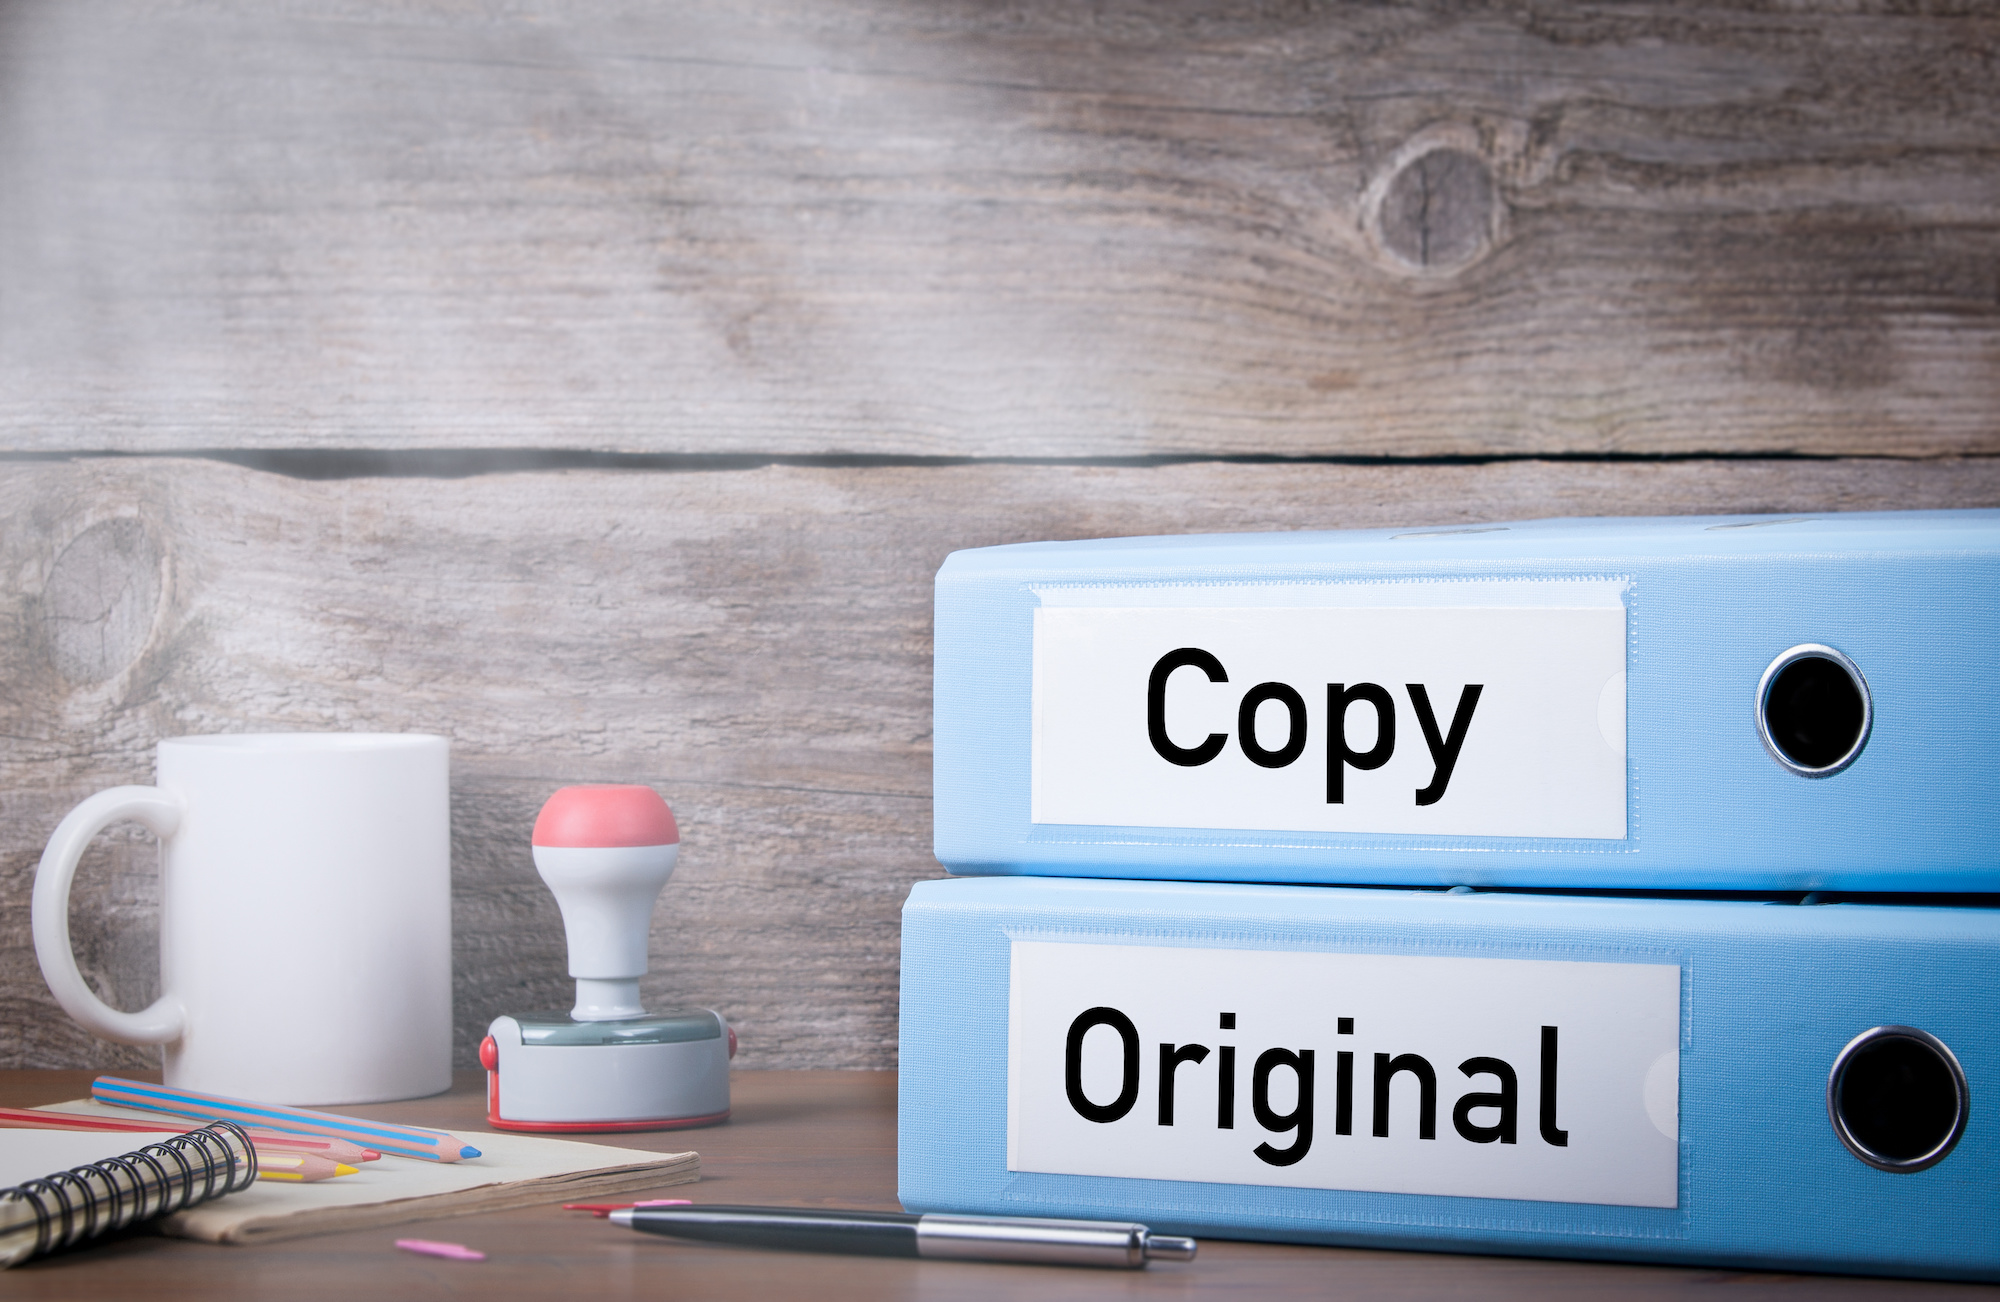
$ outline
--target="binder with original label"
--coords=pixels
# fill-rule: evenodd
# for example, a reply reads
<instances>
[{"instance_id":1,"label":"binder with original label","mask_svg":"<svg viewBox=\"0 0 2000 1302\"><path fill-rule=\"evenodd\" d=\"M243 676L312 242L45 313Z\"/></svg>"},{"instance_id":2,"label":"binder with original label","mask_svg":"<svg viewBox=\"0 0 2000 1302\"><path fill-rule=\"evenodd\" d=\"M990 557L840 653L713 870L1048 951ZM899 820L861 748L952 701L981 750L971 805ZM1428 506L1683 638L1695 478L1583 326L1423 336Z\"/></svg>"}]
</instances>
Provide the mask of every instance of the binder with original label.
<instances>
[{"instance_id":1,"label":"binder with original label","mask_svg":"<svg viewBox=\"0 0 2000 1302\"><path fill-rule=\"evenodd\" d=\"M1988 1279L2000 1277L2000 910L1978 907L1831 904L998 877L919 882L903 910L899 1123L900 1198L910 1211L1131 1219L1171 1233L1318 1243Z\"/></svg>"},{"instance_id":2,"label":"binder with original label","mask_svg":"<svg viewBox=\"0 0 2000 1302\"><path fill-rule=\"evenodd\" d=\"M1554 520L1460 529L1146 538L1006 546L951 554L936 578L935 853L952 872L1222 880L1587 888L1929 891L2000 891L2000 732L1989 717L2000 694L2000 511L1775 517Z\"/></svg>"}]
</instances>

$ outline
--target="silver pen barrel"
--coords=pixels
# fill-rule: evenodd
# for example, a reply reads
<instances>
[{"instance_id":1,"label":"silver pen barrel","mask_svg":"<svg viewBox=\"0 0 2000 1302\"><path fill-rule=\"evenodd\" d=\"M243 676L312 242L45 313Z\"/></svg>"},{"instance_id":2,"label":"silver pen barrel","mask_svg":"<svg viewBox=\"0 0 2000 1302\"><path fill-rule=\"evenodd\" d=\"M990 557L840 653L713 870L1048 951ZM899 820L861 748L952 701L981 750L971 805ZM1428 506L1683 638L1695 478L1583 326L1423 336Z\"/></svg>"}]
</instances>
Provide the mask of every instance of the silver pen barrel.
<instances>
[{"instance_id":1,"label":"silver pen barrel","mask_svg":"<svg viewBox=\"0 0 2000 1302\"><path fill-rule=\"evenodd\" d=\"M922 1258L1035 1263L1133 1269L1143 1267L1149 1259L1187 1261L1195 1258L1196 1241L1178 1236L1153 1235L1146 1225L1137 1223L1013 1217L1005 1218L926 1214L917 1221L917 1255Z\"/></svg>"}]
</instances>

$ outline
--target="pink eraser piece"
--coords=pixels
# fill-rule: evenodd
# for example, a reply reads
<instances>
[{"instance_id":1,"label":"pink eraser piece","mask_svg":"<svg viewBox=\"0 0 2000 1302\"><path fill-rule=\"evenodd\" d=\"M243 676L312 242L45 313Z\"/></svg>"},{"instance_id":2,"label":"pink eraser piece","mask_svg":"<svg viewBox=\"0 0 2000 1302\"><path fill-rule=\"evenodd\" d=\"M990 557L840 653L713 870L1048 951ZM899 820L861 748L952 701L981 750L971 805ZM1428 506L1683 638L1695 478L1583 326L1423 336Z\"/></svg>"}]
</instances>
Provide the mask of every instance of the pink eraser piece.
<instances>
[{"instance_id":1,"label":"pink eraser piece","mask_svg":"<svg viewBox=\"0 0 2000 1302\"><path fill-rule=\"evenodd\" d=\"M418 1239L399 1239L394 1242L397 1248L424 1255L456 1260L481 1261L486 1259L486 1254L456 1243Z\"/></svg>"},{"instance_id":2,"label":"pink eraser piece","mask_svg":"<svg viewBox=\"0 0 2000 1302\"><path fill-rule=\"evenodd\" d=\"M531 836L532 845L548 847L634 847L679 844L677 821L667 804L652 788L641 785L568 786L555 792L541 808Z\"/></svg>"}]
</instances>

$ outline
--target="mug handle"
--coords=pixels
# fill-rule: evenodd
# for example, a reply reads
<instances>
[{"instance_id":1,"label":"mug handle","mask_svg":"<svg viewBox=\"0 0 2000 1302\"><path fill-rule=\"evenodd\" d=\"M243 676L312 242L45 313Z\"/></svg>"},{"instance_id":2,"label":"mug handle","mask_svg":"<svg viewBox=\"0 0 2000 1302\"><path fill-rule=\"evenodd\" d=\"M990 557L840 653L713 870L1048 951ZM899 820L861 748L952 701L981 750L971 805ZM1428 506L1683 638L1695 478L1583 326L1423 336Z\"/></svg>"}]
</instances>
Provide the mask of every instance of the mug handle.
<instances>
[{"instance_id":1,"label":"mug handle","mask_svg":"<svg viewBox=\"0 0 2000 1302\"><path fill-rule=\"evenodd\" d=\"M174 834L185 808L178 798L155 786L113 787L89 797L72 810L55 829L39 863L32 896L32 933L38 961L47 984L60 1006L82 1026L107 1040L136 1045L162 1044L180 1038L187 1018L181 1001L171 993L162 993L148 1008L134 1014L110 1008L91 991L79 972L72 949L68 913L70 890L80 857L92 839L110 823L127 819L141 823L163 839Z\"/></svg>"}]
</instances>

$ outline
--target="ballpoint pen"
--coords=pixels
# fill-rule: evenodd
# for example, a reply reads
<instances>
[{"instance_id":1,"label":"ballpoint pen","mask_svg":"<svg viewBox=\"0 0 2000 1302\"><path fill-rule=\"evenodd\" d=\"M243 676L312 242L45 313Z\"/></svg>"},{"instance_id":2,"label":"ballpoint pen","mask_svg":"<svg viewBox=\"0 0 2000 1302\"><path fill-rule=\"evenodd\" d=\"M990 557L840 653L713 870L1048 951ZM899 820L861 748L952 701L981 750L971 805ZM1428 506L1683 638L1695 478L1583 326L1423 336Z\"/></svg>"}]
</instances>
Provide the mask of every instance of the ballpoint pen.
<instances>
[{"instance_id":1,"label":"ballpoint pen","mask_svg":"<svg viewBox=\"0 0 2000 1302\"><path fill-rule=\"evenodd\" d=\"M1152 1260L1191 1261L1198 1247L1192 1238L1153 1234L1146 1225L1128 1222L713 1205L702 1206L621 1208L610 1212L607 1219L636 1230L673 1237L746 1246L900 1257L1053 1264L1136 1269Z\"/></svg>"}]
</instances>

